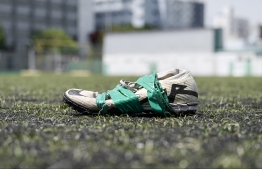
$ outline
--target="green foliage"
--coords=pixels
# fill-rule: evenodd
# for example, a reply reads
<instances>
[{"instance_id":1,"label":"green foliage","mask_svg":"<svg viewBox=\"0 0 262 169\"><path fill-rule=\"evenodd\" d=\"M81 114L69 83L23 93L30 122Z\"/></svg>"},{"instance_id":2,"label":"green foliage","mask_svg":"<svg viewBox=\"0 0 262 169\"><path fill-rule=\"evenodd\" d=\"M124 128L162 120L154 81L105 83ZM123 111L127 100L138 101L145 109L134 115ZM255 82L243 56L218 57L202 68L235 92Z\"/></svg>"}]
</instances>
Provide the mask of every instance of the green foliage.
<instances>
[{"instance_id":1,"label":"green foliage","mask_svg":"<svg viewBox=\"0 0 262 169\"><path fill-rule=\"evenodd\" d=\"M138 28L131 26L133 25L128 24L126 25L122 25L120 26L116 25L112 25L111 30L113 32L122 32L135 31L148 30L152 30L157 28L149 25L145 25L144 27Z\"/></svg>"},{"instance_id":2,"label":"green foliage","mask_svg":"<svg viewBox=\"0 0 262 169\"><path fill-rule=\"evenodd\" d=\"M5 36L3 28L1 24L0 25L0 49L4 49L5 47Z\"/></svg>"},{"instance_id":3,"label":"green foliage","mask_svg":"<svg viewBox=\"0 0 262 169\"><path fill-rule=\"evenodd\" d=\"M55 51L64 52L68 52L77 50L78 46L77 43L62 30L58 29L56 29L50 28L52 29L48 29L35 33L32 38L35 46L38 53L49 52L57 52Z\"/></svg>"},{"instance_id":4,"label":"green foliage","mask_svg":"<svg viewBox=\"0 0 262 169\"><path fill-rule=\"evenodd\" d=\"M135 81L138 77L114 77L100 76L76 77L69 75L62 75L44 74L38 77L22 77L18 75L0 75L0 160L1 168L135 168L262 168L262 133L262 83L261 78L248 77L244 78L204 77L196 78L199 90L199 114L192 116L163 118L157 117L104 116L90 116L77 113L62 103L62 95L68 88L82 88L94 91L103 92L113 88L122 79Z\"/></svg>"}]
</instances>

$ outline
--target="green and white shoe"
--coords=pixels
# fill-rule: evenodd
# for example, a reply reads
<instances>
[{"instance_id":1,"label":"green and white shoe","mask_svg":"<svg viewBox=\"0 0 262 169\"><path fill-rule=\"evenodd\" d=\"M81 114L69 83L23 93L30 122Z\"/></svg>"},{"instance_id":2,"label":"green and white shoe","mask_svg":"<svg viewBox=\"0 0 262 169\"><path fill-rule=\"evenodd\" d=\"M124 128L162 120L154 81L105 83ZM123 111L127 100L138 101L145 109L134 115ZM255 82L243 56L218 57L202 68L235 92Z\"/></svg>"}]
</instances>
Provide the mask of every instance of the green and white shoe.
<instances>
[{"instance_id":1,"label":"green and white shoe","mask_svg":"<svg viewBox=\"0 0 262 169\"><path fill-rule=\"evenodd\" d=\"M189 71L181 69L175 69L167 71L156 73L155 72L150 75L147 75L140 78L135 82L120 80L120 84L116 86L113 90L100 94L96 92L79 89L69 89L64 93L63 98L66 103L77 111L92 114L127 114L131 115L148 114L153 114L162 116L166 116L184 114L191 114L197 112L198 98L198 92L197 85L194 79L191 75Z\"/></svg>"}]
</instances>

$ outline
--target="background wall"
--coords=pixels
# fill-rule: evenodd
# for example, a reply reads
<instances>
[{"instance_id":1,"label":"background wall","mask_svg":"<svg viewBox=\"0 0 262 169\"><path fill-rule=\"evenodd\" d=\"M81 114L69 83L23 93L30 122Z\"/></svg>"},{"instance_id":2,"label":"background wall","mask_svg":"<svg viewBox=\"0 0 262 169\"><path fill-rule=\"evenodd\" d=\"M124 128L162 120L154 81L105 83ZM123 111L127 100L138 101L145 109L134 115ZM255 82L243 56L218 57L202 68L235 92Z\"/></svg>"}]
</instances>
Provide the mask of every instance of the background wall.
<instances>
[{"instance_id":1,"label":"background wall","mask_svg":"<svg viewBox=\"0 0 262 169\"><path fill-rule=\"evenodd\" d=\"M169 31L130 33L107 34L104 41L103 63L104 67L103 72L108 75L141 75L150 73L154 70L159 71L175 68L182 68L190 70L193 75L200 76L262 76L262 57L258 56L255 51L250 50L234 51L224 51L216 52L215 47L216 37L213 29L203 29L201 30Z\"/></svg>"}]
</instances>

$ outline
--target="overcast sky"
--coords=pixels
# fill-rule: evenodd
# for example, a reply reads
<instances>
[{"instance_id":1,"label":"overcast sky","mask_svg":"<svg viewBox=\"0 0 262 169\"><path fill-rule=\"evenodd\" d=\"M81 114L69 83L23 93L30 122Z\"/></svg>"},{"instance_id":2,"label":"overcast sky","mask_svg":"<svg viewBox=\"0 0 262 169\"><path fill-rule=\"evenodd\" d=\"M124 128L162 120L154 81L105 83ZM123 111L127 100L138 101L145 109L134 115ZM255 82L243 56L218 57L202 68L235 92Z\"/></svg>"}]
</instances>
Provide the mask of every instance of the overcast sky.
<instances>
[{"instance_id":1,"label":"overcast sky","mask_svg":"<svg viewBox=\"0 0 262 169\"><path fill-rule=\"evenodd\" d=\"M229 6L233 7L234 9L235 16L239 17L240 18L245 18L249 20L252 25L256 23L258 23L262 24L262 0L202 0L205 4L205 12L206 12L205 16L205 20L206 26L210 26L212 22L212 18L213 18L215 14L222 10L224 7Z\"/></svg>"}]
</instances>

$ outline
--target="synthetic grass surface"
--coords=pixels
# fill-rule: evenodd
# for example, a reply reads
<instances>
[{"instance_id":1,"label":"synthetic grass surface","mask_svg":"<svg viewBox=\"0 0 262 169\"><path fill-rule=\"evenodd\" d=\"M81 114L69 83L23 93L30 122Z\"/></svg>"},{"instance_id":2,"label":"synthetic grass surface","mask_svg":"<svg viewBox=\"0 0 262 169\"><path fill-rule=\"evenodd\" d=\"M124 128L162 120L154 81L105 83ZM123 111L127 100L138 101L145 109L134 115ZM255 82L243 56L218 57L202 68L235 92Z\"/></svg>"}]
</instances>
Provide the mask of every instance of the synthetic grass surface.
<instances>
[{"instance_id":1,"label":"synthetic grass surface","mask_svg":"<svg viewBox=\"0 0 262 169\"><path fill-rule=\"evenodd\" d=\"M262 78L201 77L196 78L199 90L199 115L180 117L170 117L166 118L154 117L102 116L88 116L79 114L62 103L62 95L68 88L82 88L102 92L114 88L122 77L91 76L87 77L72 77L68 75L54 75L50 74L37 77L23 77L16 75L0 75L0 168L262 168ZM138 77L124 77L125 80L135 81Z\"/></svg>"}]
</instances>

